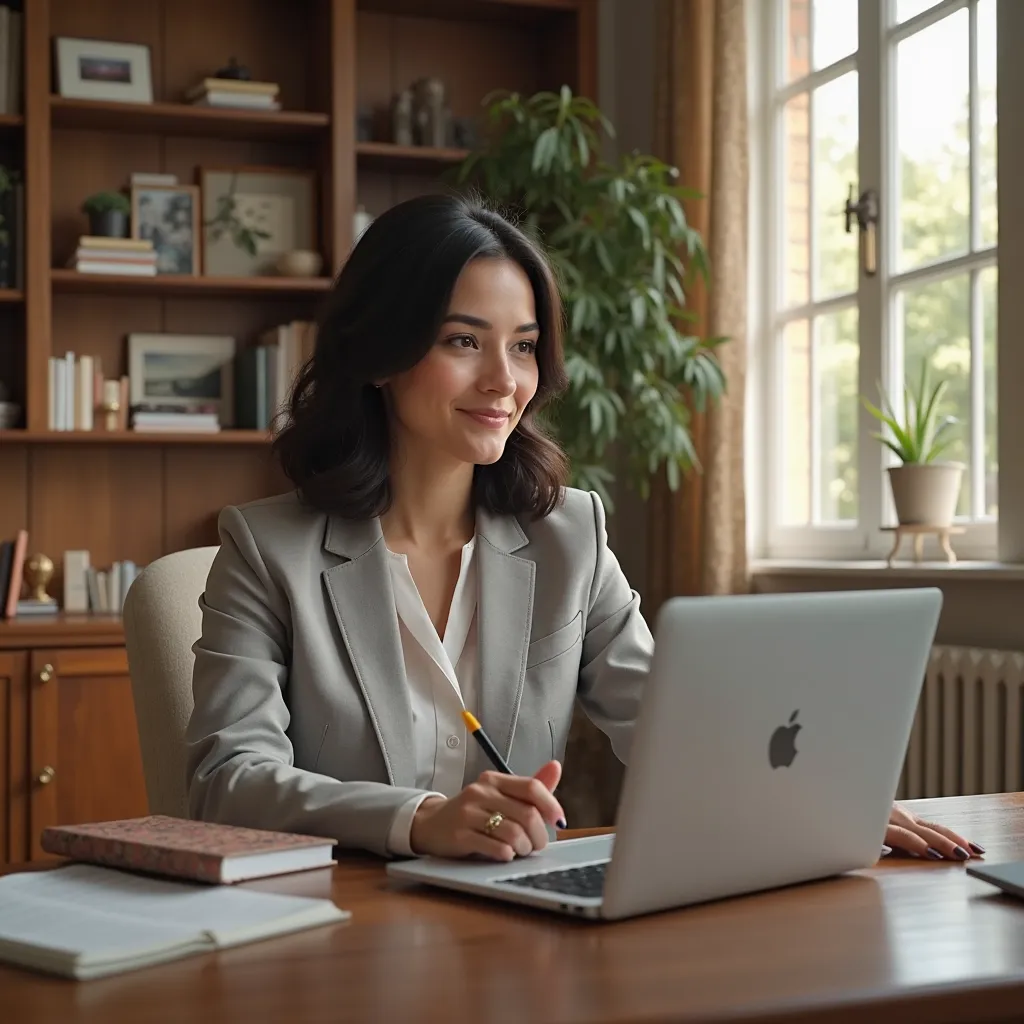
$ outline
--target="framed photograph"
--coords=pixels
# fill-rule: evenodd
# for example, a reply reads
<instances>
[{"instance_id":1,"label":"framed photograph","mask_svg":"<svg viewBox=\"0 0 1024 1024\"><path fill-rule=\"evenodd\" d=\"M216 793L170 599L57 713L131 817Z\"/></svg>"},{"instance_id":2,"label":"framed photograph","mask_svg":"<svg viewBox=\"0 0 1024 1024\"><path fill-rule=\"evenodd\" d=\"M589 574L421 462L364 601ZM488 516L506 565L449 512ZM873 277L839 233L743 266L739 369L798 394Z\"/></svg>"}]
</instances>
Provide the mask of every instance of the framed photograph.
<instances>
[{"instance_id":1,"label":"framed photograph","mask_svg":"<svg viewBox=\"0 0 1024 1024\"><path fill-rule=\"evenodd\" d=\"M316 250L316 172L292 168L238 167L234 168L200 168L199 177L203 215L203 273L207 275L238 276L274 275L276 262L283 253L293 250Z\"/></svg>"},{"instance_id":2,"label":"framed photograph","mask_svg":"<svg viewBox=\"0 0 1024 1024\"><path fill-rule=\"evenodd\" d=\"M55 61L58 92L62 97L135 103L153 103L149 47L145 45L66 37L58 37L55 41Z\"/></svg>"},{"instance_id":3,"label":"framed photograph","mask_svg":"<svg viewBox=\"0 0 1024 1024\"><path fill-rule=\"evenodd\" d=\"M131 190L131 232L133 238L151 240L156 254L156 274L195 275L200 274L200 196L198 187L189 185L134 185Z\"/></svg>"},{"instance_id":4,"label":"framed photograph","mask_svg":"<svg viewBox=\"0 0 1024 1024\"><path fill-rule=\"evenodd\" d=\"M216 411L221 426L231 426L234 418L233 367L236 345L234 337L206 335L140 334L128 335L129 401L131 406L145 405L189 412Z\"/></svg>"}]
</instances>

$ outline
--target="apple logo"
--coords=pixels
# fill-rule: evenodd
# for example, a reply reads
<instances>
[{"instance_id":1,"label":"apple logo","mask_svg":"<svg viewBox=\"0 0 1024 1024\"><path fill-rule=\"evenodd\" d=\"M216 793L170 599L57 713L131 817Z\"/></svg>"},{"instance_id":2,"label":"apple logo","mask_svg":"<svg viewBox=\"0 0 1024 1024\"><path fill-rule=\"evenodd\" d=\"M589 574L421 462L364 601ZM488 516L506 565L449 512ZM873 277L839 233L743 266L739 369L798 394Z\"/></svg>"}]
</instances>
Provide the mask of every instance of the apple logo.
<instances>
[{"instance_id":1,"label":"apple logo","mask_svg":"<svg viewBox=\"0 0 1024 1024\"><path fill-rule=\"evenodd\" d=\"M769 745L769 760L772 768L789 767L794 760L798 752L795 746L796 735L803 726L795 721L799 713L799 708L790 716L788 724L777 728L772 734Z\"/></svg>"}]
</instances>

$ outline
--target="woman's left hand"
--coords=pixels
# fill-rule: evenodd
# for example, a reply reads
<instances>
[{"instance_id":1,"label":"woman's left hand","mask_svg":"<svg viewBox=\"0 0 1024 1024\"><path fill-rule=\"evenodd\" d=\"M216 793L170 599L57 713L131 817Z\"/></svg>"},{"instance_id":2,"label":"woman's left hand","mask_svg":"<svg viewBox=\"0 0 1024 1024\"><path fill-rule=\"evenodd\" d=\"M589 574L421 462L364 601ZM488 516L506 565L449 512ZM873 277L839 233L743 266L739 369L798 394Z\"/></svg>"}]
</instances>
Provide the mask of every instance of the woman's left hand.
<instances>
[{"instance_id":1,"label":"woman's left hand","mask_svg":"<svg viewBox=\"0 0 1024 1024\"><path fill-rule=\"evenodd\" d=\"M959 835L943 825L921 819L897 803L893 805L885 840L887 846L921 857L965 861L974 856L979 856L985 852L983 848Z\"/></svg>"}]
</instances>

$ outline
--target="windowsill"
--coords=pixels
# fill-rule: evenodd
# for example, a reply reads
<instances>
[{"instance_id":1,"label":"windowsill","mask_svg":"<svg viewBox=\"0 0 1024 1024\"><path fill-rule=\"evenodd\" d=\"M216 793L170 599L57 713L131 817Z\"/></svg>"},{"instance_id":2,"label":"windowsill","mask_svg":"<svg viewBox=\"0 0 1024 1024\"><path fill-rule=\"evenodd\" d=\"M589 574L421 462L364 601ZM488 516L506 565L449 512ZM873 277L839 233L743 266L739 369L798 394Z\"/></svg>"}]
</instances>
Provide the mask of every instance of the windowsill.
<instances>
[{"instance_id":1,"label":"windowsill","mask_svg":"<svg viewBox=\"0 0 1024 1024\"><path fill-rule=\"evenodd\" d=\"M750 574L756 577L845 577L929 581L957 580L963 582L997 581L1002 582L1024 581L1024 563L1005 563L994 561L974 561L964 560L951 564L941 561L924 561L917 563L906 560L896 561L891 568L882 560L848 560L842 561L818 559L797 560L793 559L763 559L751 561Z\"/></svg>"}]
</instances>

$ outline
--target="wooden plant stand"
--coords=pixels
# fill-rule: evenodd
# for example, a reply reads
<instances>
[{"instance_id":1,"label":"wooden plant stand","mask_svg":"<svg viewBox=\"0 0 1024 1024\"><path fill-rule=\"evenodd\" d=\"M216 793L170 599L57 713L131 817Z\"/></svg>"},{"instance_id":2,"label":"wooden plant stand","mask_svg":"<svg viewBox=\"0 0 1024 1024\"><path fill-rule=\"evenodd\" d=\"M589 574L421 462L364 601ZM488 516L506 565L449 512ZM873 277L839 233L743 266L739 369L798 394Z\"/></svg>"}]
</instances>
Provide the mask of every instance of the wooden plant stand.
<instances>
[{"instance_id":1,"label":"wooden plant stand","mask_svg":"<svg viewBox=\"0 0 1024 1024\"><path fill-rule=\"evenodd\" d=\"M895 533L893 546L887 558L887 566L891 568L894 559L905 536L911 536L913 540L914 562L923 561L923 547L925 536L929 534L936 535L947 562L952 564L956 562L956 556L950 544L950 536L965 533L964 527L954 526L940 526L924 524L901 524L894 527L882 527L884 531Z\"/></svg>"}]
</instances>

